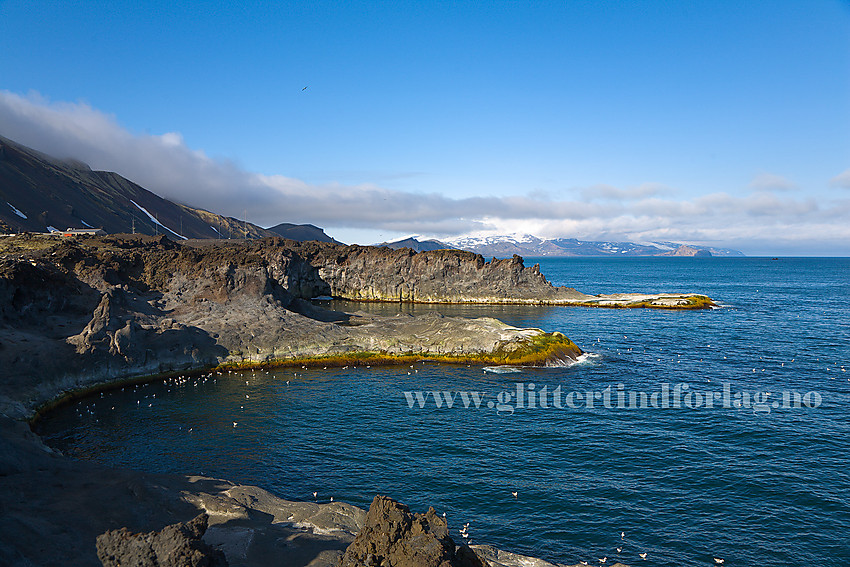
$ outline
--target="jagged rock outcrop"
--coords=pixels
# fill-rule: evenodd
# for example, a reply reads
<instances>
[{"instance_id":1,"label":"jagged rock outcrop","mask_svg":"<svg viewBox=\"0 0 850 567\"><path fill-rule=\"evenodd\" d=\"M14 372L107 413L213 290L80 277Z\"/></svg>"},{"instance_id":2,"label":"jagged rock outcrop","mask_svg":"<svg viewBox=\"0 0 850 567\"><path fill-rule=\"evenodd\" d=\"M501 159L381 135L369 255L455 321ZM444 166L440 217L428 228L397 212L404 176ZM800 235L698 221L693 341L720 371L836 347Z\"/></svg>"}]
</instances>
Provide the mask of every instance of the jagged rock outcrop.
<instances>
[{"instance_id":1,"label":"jagged rock outcrop","mask_svg":"<svg viewBox=\"0 0 850 567\"><path fill-rule=\"evenodd\" d=\"M124 528L109 531L97 537L96 544L97 554L104 567L227 567L228 563L222 552L209 546L201 539L207 529L208 517L204 512L188 522L170 525L157 532L135 534Z\"/></svg>"},{"instance_id":2,"label":"jagged rock outcrop","mask_svg":"<svg viewBox=\"0 0 850 567\"><path fill-rule=\"evenodd\" d=\"M94 311L90 320L80 334L68 337L68 342L76 347L78 354L91 354L100 348L113 355L121 355L129 361L133 360L130 352L137 344L136 338L137 332L140 327L136 321L126 316L127 304L123 290L117 287L107 289L101 296L101 300Z\"/></svg>"},{"instance_id":3,"label":"jagged rock outcrop","mask_svg":"<svg viewBox=\"0 0 850 567\"><path fill-rule=\"evenodd\" d=\"M592 298L571 288L557 288L551 285L540 272L538 264L527 269L519 256L503 260L493 259L488 263L481 255L459 250L437 250L417 252L407 248L399 249L352 246L343 247L304 243L298 246L298 253L309 264L316 267L319 278L326 286L326 295L358 300L405 301L428 303L545 303L558 300L578 300Z\"/></svg>"},{"instance_id":4,"label":"jagged rock outcrop","mask_svg":"<svg viewBox=\"0 0 850 567\"><path fill-rule=\"evenodd\" d=\"M446 521L437 515L432 507L427 512L412 514L407 506L378 494L373 500L366 516L363 528L348 548L339 563L339 567L487 567L486 563L467 547L457 548L454 541L449 535Z\"/></svg>"}]
</instances>

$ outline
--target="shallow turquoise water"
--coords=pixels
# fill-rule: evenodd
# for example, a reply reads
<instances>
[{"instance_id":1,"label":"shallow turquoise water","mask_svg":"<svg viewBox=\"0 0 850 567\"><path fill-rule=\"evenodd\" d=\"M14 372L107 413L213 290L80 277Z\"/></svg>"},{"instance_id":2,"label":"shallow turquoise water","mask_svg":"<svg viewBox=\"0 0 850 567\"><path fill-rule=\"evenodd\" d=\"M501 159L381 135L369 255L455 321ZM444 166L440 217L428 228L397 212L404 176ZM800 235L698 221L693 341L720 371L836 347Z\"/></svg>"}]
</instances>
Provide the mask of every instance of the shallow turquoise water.
<instances>
[{"instance_id":1,"label":"shallow turquoise water","mask_svg":"<svg viewBox=\"0 0 850 567\"><path fill-rule=\"evenodd\" d=\"M412 306L360 304L355 307L390 313L436 310L448 315L495 316L513 324L562 331L593 356L572 367L529 369L513 374L493 374L476 367L423 364L396 367L232 373L175 384L156 384L98 396L58 410L39 426L49 442L78 457L154 471L212 475L266 487L289 499L342 500L366 507L376 492L386 494L422 511L429 505L447 514L452 529L470 521L471 540L560 562L597 561L601 556L641 565L711 565L713 556L726 559L726 565L780 566L828 561L850 565L850 341L850 259L632 258L627 259L541 259L541 268L551 281L592 293L623 291L701 291L720 301L723 309L695 312L504 306ZM773 394L754 407L687 408L617 408L618 383L625 394L658 394L665 384L680 385L682 405L688 392L722 396L724 383L733 396ZM560 385L561 393L612 390L612 407L552 407L551 393ZM477 392L483 397L479 408L465 408L459 394L453 408L435 407L431 392ZM527 394L533 382L533 392L548 391L549 408L516 408L517 385ZM797 392L817 407L783 407L782 392ZM512 393L512 413L496 407L498 393ZM421 409L414 392L427 396Z\"/></svg>"}]
</instances>

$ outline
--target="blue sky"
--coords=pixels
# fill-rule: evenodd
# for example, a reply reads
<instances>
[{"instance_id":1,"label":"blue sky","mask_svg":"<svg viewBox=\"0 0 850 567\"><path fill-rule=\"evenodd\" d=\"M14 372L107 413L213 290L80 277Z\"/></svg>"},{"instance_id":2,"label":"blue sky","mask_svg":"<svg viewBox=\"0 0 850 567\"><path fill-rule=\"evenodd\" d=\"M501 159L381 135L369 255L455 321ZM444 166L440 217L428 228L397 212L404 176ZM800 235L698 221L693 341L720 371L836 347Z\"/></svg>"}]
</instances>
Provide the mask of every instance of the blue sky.
<instances>
[{"instance_id":1,"label":"blue sky","mask_svg":"<svg viewBox=\"0 0 850 567\"><path fill-rule=\"evenodd\" d=\"M673 240L739 248L750 254L850 254L850 3L834 1L720 2L277 2L238 4L207 2L52 2L0 0L0 134L50 153L74 156L99 169L115 170L164 196L268 226L280 222L311 222L343 241L369 243L413 233L446 238L468 233L530 232L539 236L643 240Z\"/></svg>"}]
</instances>

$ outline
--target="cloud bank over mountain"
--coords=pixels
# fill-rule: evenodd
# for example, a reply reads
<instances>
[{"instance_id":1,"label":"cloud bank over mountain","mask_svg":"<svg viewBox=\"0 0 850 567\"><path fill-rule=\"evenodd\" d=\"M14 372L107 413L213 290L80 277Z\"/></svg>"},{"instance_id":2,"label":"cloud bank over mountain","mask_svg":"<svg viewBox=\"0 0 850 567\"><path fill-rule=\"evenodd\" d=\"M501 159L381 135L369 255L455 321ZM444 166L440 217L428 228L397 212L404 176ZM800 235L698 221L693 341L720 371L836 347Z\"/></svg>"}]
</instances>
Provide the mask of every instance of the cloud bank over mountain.
<instances>
[{"instance_id":1,"label":"cloud bank over mountain","mask_svg":"<svg viewBox=\"0 0 850 567\"><path fill-rule=\"evenodd\" d=\"M332 229L367 229L443 237L471 233L529 233L548 238L565 237L639 241L668 240L735 247L750 253L850 254L850 197L843 188L850 187L848 171L826 173L822 184L833 192L816 198L780 175L764 172L736 187L697 196L682 196L681 190L649 181L634 187L614 187L602 184L566 191L560 198L519 191L514 196L483 196L456 198L436 192L426 194L401 191L376 185L311 184L295 178L249 172L232 161L212 157L189 147L178 132L153 135L132 133L120 125L119 120L85 103L51 102L34 93L26 96L0 90L0 135L52 155L80 159L95 169L114 171L167 198L267 226L282 222L309 223Z\"/></svg>"}]
</instances>

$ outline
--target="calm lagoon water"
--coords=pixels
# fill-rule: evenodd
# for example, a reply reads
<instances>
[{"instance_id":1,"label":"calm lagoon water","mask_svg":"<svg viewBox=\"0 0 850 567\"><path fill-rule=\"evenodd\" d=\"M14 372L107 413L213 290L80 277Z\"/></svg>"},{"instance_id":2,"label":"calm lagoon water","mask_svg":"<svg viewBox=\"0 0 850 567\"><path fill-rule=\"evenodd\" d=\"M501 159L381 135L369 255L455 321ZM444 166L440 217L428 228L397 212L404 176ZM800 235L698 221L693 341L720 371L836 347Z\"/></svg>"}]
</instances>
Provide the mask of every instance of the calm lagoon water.
<instances>
[{"instance_id":1,"label":"calm lagoon water","mask_svg":"<svg viewBox=\"0 0 850 567\"><path fill-rule=\"evenodd\" d=\"M422 512L430 505L445 513L453 530L469 521L471 540L559 562L596 561L605 556L635 565L711 565L715 556L729 565L782 566L820 562L850 566L850 259L683 258L539 259L549 281L591 293L626 291L700 291L722 303L722 309L696 312L512 306L438 306L330 303L334 306L387 313L438 311L447 315L496 317L515 325L562 331L592 356L571 367L523 369L515 374L493 374L476 367L426 364L392 367L241 372L191 380L183 384L154 384L97 396L56 411L39 425L48 442L79 458L152 471L210 475L262 486L290 499L327 501L331 496L366 508L376 493L387 494ZM601 407L551 408L551 392L615 392L658 394L666 383L683 391L721 397L724 385L736 400L769 392L757 407L639 408ZM497 410L498 394L530 389L549 392L550 408L513 407L513 412ZM453 408L435 406L431 392L480 392L481 406L465 408L458 394ZM807 394L810 407L782 407L783 392ZM422 392L426 406L421 408L413 392Z\"/></svg>"}]
</instances>

